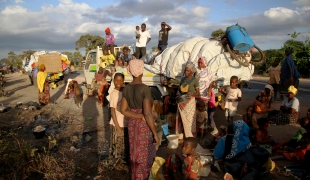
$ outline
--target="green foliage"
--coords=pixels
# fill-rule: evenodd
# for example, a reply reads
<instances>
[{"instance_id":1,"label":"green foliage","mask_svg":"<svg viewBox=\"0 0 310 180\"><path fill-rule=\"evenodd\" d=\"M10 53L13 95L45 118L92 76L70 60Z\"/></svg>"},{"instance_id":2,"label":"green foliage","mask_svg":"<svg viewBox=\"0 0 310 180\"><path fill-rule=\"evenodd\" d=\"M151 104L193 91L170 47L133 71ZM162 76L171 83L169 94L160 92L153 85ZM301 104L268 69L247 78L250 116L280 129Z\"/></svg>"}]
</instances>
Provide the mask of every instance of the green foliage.
<instances>
[{"instance_id":1,"label":"green foliage","mask_svg":"<svg viewBox=\"0 0 310 180\"><path fill-rule=\"evenodd\" d=\"M89 50L94 49L98 46L100 46L104 45L104 43L105 39L100 36L96 35L93 35L95 36L88 34L84 35L81 35L79 39L75 42L76 46L76 48L74 49L79 50L81 48L85 48L86 52L86 55Z\"/></svg>"},{"instance_id":2,"label":"green foliage","mask_svg":"<svg viewBox=\"0 0 310 180\"><path fill-rule=\"evenodd\" d=\"M68 60L72 61L70 62L73 63L75 65L77 59L80 65L81 61L82 63L83 58L82 54L78 51L74 52L61 52L61 53L66 55L68 56Z\"/></svg>"},{"instance_id":3,"label":"green foliage","mask_svg":"<svg viewBox=\"0 0 310 180\"><path fill-rule=\"evenodd\" d=\"M22 60L26 57L27 57L35 52L36 51L30 50L26 50L28 51L23 51L21 54L17 55L12 51L8 52L8 57L6 58L2 58L0 61L1 64L9 65L13 65L13 67L16 67L18 65L22 66Z\"/></svg>"},{"instance_id":4,"label":"green foliage","mask_svg":"<svg viewBox=\"0 0 310 180\"><path fill-rule=\"evenodd\" d=\"M295 39L296 38L297 38L300 33L299 31L298 34L295 30L294 33L290 34L287 34L290 36Z\"/></svg>"},{"instance_id":5,"label":"green foliage","mask_svg":"<svg viewBox=\"0 0 310 180\"><path fill-rule=\"evenodd\" d=\"M225 36L225 31L223 29L219 29L214 31L211 33L211 36L214 38L219 38L223 36L224 34Z\"/></svg>"}]
</instances>

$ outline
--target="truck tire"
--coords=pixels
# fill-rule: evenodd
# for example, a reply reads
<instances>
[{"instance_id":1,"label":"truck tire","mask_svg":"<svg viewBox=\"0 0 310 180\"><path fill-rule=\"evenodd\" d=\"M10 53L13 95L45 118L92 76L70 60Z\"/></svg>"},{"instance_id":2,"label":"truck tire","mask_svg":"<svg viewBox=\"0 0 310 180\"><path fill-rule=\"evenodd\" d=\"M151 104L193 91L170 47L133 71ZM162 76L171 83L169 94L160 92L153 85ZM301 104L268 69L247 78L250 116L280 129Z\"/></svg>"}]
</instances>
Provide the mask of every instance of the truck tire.
<instances>
[{"instance_id":1,"label":"truck tire","mask_svg":"<svg viewBox=\"0 0 310 180\"><path fill-rule=\"evenodd\" d=\"M158 100L163 101L163 99L161 93L158 89L157 87L150 87L152 96L153 98L153 100Z\"/></svg>"}]
</instances>

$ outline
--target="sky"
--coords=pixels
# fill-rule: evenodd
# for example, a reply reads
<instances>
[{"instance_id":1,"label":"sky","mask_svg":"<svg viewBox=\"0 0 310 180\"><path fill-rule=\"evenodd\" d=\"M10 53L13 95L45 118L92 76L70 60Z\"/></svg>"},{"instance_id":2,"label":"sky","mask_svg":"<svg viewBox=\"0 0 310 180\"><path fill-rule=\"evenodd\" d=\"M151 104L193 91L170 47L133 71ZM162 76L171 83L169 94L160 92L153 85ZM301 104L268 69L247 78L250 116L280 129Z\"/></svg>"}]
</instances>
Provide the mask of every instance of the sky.
<instances>
[{"instance_id":1,"label":"sky","mask_svg":"<svg viewBox=\"0 0 310 180\"><path fill-rule=\"evenodd\" d=\"M18 54L26 50L31 50L42 51L40 50L65 52L66 51L75 52L75 42L82 35L87 34L105 36L104 30L109 26L116 39L116 44L120 45L124 44L131 45L135 43L135 26L145 22L152 38L151 41L147 46L147 50L158 44L158 32L160 29L160 24L163 20L172 27L169 36L168 47L196 36L210 37L212 32L220 28L225 30L227 27L238 23L246 28L248 33L258 47L262 49L275 49L280 48L286 40L290 39L289 33L296 31L301 33L297 39L304 42L305 36L310 34L310 0L168 0L86 0L0 0L0 59L6 57L9 51L13 51ZM86 54L81 48L81 53Z\"/></svg>"}]
</instances>

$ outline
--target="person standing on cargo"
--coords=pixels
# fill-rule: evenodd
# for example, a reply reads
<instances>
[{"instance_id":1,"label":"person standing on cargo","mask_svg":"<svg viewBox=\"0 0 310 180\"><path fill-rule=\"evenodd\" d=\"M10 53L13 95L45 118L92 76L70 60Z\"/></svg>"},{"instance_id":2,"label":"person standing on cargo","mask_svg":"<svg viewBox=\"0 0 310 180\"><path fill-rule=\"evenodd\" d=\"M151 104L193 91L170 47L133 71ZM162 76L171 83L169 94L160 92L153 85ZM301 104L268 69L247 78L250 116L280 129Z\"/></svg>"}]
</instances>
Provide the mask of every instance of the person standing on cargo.
<instances>
[{"instance_id":1,"label":"person standing on cargo","mask_svg":"<svg viewBox=\"0 0 310 180\"><path fill-rule=\"evenodd\" d=\"M146 25L144 22L141 26L140 38L138 39L137 37L136 45L136 49L135 56L138 60L139 59L146 55L146 46L151 40L151 36L149 32L149 31L146 30Z\"/></svg>"},{"instance_id":2,"label":"person standing on cargo","mask_svg":"<svg viewBox=\"0 0 310 180\"><path fill-rule=\"evenodd\" d=\"M161 30L159 32L159 40L158 45L161 49L161 51L163 51L167 48L168 42L168 35L170 30L172 29L171 26L170 26L164 22L162 22L161 25ZM167 25L167 29L166 27Z\"/></svg>"},{"instance_id":3,"label":"person standing on cargo","mask_svg":"<svg viewBox=\"0 0 310 180\"><path fill-rule=\"evenodd\" d=\"M114 56L114 45L115 41L114 36L111 32L110 28L106 28L105 32L106 34L105 43L105 47L106 45L107 49L109 49L112 55L113 54Z\"/></svg>"}]
</instances>

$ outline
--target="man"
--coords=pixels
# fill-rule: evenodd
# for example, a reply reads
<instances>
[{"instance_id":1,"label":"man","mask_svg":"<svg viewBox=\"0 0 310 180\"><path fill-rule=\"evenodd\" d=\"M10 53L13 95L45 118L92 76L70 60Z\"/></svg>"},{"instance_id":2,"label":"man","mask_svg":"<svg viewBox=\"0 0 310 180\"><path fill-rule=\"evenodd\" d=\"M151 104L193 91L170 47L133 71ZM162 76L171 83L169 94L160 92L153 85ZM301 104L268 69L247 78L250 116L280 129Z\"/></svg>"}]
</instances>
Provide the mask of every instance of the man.
<instances>
[{"instance_id":1,"label":"man","mask_svg":"<svg viewBox=\"0 0 310 180\"><path fill-rule=\"evenodd\" d=\"M146 55L146 45L150 42L151 38L150 34L147 30L146 32L146 25L144 22L141 26L140 39L137 38L136 45L136 50L135 55L137 59L139 59Z\"/></svg>"},{"instance_id":2,"label":"man","mask_svg":"<svg viewBox=\"0 0 310 180\"><path fill-rule=\"evenodd\" d=\"M105 47L109 49L112 55L113 54L114 56L114 40L115 42L114 36L115 35L111 34L110 28L106 28L105 32L106 34L105 43Z\"/></svg>"},{"instance_id":3,"label":"man","mask_svg":"<svg viewBox=\"0 0 310 180\"><path fill-rule=\"evenodd\" d=\"M172 29L171 26L170 26L164 22L162 22L161 25L161 30L159 32L159 41L158 45L161 49L161 51L163 51L167 48L168 42L168 34L171 29ZM166 27L167 25L167 29Z\"/></svg>"}]
</instances>

